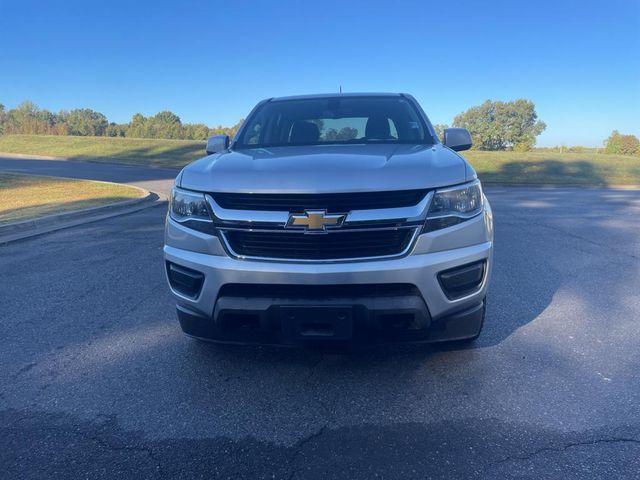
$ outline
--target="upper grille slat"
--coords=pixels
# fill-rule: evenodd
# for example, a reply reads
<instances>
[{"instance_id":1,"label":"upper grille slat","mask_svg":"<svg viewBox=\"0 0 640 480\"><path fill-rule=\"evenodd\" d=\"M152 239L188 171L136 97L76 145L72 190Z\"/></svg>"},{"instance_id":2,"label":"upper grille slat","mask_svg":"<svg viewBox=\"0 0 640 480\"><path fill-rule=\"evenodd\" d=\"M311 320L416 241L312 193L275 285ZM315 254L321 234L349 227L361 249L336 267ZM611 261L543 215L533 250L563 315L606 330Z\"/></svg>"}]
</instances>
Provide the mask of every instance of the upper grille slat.
<instances>
[{"instance_id":1,"label":"upper grille slat","mask_svg":"<svg viewBox=\"0 0 640 480\"><path fill-rule=\"evenodd\" d=\"M222 208L237 210L282 211L301 213L309 209L321 209L333 213L342 213L357 210L406 207L418 204L427 195L427 190L405 190L400 191L332 193L328 194L278 194L248 193L215 193L211 194L216 203Z\"/></svg>"}]
</instances>

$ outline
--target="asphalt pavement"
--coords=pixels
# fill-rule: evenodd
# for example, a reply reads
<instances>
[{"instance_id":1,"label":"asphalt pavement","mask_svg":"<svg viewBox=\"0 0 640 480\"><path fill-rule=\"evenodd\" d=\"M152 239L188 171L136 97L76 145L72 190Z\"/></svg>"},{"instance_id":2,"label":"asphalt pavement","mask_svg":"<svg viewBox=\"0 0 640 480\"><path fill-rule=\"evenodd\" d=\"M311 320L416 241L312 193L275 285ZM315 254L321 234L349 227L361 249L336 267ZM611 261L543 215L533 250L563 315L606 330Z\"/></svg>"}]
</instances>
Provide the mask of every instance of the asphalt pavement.
<instances>
[{"instance_id":1,"label":"asphalt pavement","mask_svg":"<svg viewBox=\"0 0 640 480\"><path fill-rule=\"evenodd\" d=\"M604 189L487 187L495 218L495 263L484 333L472 347L381 347L352 353L258 347L222 347L199 342L181 335L163 273L162 251L164 207L158 207L0 247L0 479L99 478L366 478L525 478L546 479L639 478L640 469L640 191ZM0 159L0 170L26 168L35 173L117 181L168 190L176 171L82 163Z\"/></svg>"},{"instance_id":2,"label":"asphalt pavement","mask_svg":"<svg viewBox=\"0 0 640 480\"><path fill-rule=\"evenodd\" d=\"M169 194L173 182L179 170L164 168L153 168L131 165L96 162L83 162L68 160L63 160L16 158L0 156L0 171L65 177L72 178L105 181L135 185L150 191Z\"/></svg>"}]
</instances>

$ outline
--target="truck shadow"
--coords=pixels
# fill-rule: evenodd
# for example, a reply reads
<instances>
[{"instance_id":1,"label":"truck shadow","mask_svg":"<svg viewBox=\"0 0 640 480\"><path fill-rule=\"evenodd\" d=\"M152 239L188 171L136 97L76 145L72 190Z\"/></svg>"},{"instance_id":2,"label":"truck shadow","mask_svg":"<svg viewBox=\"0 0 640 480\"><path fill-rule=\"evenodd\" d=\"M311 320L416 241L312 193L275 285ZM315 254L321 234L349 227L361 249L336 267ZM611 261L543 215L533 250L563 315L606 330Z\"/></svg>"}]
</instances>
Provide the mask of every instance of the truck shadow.
<instances>
[{"instance_id":1,"label":"truck shadow","mask_svg":"<svg viewBox=\"0 0 640 480\"><path fill-rule=\"evenodd\" d=\"M132 165L143 167L149 166L167 168L179 169L183 167L187 164L201 157L205 156L205 142L184 145L179 143L169 148L166 147L160 150L155 146L141 146L134 148L127 148L126 155L115 154L115 156L103 155L95 155L89 156L80 154L69 156L69 160Z\"/></svg>"},{"instance_id":2,"label":"truck shadow","mask_svg":"<svg viewBox=\"0 0 640 480\"><path fill-rule=\"evenodd\" d=\"M484 172L478 176L484 184L495 183L536 184L565 184L606 186L607 182L604 178L600 170L607 167L597 167L587 160L571 161L545 160L535 161L514 161L503 164L499 170Z\"/></svg>"}]
</instances>

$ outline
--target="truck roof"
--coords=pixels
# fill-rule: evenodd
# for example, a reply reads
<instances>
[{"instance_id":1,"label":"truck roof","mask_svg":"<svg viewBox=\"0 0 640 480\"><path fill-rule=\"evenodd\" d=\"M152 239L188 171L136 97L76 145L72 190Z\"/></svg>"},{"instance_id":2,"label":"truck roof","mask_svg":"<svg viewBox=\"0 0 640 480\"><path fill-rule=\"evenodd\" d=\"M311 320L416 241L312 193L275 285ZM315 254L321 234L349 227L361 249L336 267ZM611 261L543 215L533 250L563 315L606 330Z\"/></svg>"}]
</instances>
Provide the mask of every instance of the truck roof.
<instances>
[{"instance_id":1,"label":"truck roof","mask_svg":"<svg viewBox=\"0 0 640 480\"><path fill-rule=\"evenodd\" d=\"M344 98L353 97L369 97L373 96L386 97L395 97L403 95L399 93L391 93L373 92L375 93L357 92L341 93L335 92L337 93L314 94L290 96L278 97L272 98L268 101L278 101L295 100L310 99L333 98L340 97Z\"/></svg>"}]
</instances>

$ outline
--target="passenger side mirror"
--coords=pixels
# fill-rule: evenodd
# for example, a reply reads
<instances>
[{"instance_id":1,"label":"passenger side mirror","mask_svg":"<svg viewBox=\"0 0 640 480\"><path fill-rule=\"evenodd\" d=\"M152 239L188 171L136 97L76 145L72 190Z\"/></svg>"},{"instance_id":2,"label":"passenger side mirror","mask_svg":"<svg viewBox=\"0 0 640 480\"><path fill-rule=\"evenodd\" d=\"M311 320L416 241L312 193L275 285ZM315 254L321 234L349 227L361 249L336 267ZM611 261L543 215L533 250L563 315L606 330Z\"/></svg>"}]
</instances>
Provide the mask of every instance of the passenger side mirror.
<instances>
[{"instance_id":1,"label":"passenger side mirror","mask_svg":"<svg viewBox=\"0 0 640 480\"><path fill-rule=\"evenodd\" d=\"M444 130L444 145L455 151L459 151L466 150L470 149L472 145L472 140L470 134L468 130L463 128L448 128Z\"/></svg>"},{"instance_id":2,"label":"passenger side mirror","mask_svg":"<svg viewBox=\"0 0 640 480\"><path fill-rule=\"evenodd\" d=\"M220 152L226 150L229 146L230 139L228 135L216 135L208 138L206 147L206 151L207 155L209 155Z\"/></svg>"}]
</instances>

